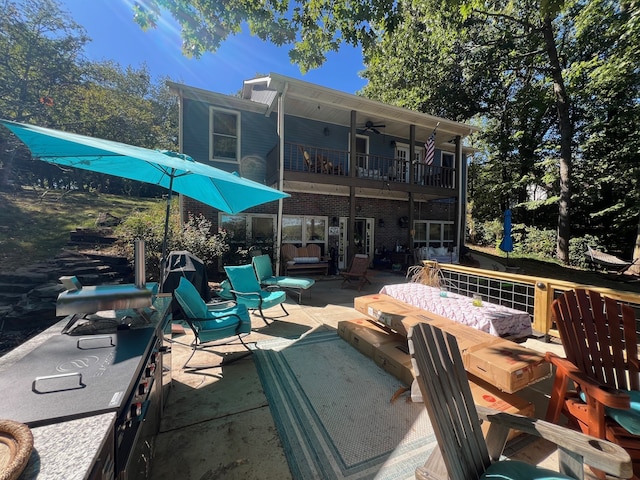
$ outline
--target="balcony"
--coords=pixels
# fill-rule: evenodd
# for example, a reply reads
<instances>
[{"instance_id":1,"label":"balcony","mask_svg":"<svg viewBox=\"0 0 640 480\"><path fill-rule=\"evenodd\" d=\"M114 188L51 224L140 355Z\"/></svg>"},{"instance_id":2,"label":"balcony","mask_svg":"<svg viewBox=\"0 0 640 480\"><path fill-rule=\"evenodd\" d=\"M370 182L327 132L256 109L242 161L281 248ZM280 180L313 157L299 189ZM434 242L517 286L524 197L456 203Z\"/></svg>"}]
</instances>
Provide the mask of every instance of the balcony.
<instances>
[{"instance_id":1,"label":"balcony","mask_svg":"<svg viewBox=\"0 0 640 480\"><path fill-rule=\"evenodd\" d=\"M376 188L384 187L393 190L412 191L416 192L424 191L424 187L439 190L441 195L450 196L457 189L456 169L447 167L411 163L402 159L370 154L357 153L353 176L351 171L350 162L350 151L332 149L287 142L284 147L284 176L285 180ZM278 149L277 145L268 155L268 178L274 181L277 177ZM409 176L413 167L413 179Z\"/></svg>"}]
</instances>

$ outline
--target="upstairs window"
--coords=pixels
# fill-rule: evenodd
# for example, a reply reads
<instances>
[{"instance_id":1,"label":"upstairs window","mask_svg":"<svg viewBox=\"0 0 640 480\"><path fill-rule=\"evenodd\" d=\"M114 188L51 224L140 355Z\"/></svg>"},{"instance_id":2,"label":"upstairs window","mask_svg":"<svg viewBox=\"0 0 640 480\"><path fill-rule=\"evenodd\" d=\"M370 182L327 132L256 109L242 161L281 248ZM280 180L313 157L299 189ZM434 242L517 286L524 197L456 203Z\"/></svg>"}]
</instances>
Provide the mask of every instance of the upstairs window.
<instances>
[{"instance_id":1,"label":"upstairs window","mask_svg":"<svg viewBox=\"0 0 640 480\"><path fill-rule=\"evenodd\" d=\"M240 116L238 112L214 108L210 108L210 129L211 133L210 146L210 160L215 161L228 162L237 163L239 158Z\"/></svg>"}]
</instances>

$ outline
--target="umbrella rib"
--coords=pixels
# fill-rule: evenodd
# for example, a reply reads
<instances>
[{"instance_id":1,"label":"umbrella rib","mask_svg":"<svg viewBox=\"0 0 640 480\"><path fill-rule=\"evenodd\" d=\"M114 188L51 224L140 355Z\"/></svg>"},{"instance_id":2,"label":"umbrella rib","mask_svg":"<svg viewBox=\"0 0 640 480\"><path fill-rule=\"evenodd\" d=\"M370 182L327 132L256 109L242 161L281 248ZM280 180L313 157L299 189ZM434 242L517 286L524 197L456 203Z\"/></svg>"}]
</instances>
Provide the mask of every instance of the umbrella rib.
<instances>
[{"instance_id":1,"label":"umbrella rib","mask_svg":"<svg viewBox=\"0 0 640 480\"><path fill-rule=\"evenodd\" d=\"M151 167L156 169L165 175L169 177L178 178L184 176L190 175L193 173L189 170L185 170L178 174L174 173L178 170L174 167L165 167L156 163L151 162L147 162ZM59 154L61 155L39 155L33 157L47 161L54 160L59 158L63 159L69 156L65 155ZM118 154L110 154L107 153L98 155L94 157L105 157L109 158L118 157L123 157L126 155ZM81 160L77 163L80 164L86 162L85 160ZM75 164L70 164L71 166L75 167ZM114 175L118 174L111 174Z\"/></svg>"}]
</instances>

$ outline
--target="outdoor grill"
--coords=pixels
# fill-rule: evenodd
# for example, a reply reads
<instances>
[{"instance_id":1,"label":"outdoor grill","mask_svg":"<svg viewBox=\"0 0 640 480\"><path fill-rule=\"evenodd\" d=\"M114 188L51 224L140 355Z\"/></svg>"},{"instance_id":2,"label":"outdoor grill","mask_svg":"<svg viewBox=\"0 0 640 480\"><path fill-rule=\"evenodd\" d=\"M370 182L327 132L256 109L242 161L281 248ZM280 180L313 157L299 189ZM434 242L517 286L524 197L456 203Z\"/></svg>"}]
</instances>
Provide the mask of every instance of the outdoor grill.
<instances>
[{"instance_id":1,"label":"outdoor grill","mask_svg":"<svg viewBox=\"0 0 640 480\"><path fill-rule=\"evenodd\" d=\"M144 242L136 239L134 257L135 284L124 284L104 285L83 287L78 279L74 276L64 276L59 278L66 290L58 295L56 307L56 316L72 315L62 333L66 333L73 325L79 319L98 312L133 309L146 320L143 309L152 305L152 291L147 287L145 279L144 256Z\"/></svg>"},{"instance_id":2,"label":"outdoor grill","mask_svg":"<svg viewBox=\"0 0 640 480\"><path fill-rule=\"evenodd\" d=\"M111 412L116 414L115 426L106 443L103 457L111 459L108 478L125 479L148 478L152 444L151 437L157 433L162 409L163 368L162 325L151 324L151 316L142 310L152 306L152 293L144 284L144 269L138 266L144 259L141 246L136 249L136 284L83 287L75 277L62 277L66 290L58 296L57 315L67 315L69 319L63 331L69 334L54 334L0 374L0 391L4 392L0 408L0 417L24 423L31 427L38 427ZM89 324L96 315L111 319L99 333L87 334L87 330L79 327ZM87 319L73 329L68 328L79 318ZM130 314L118 319L119 310L129 310Z\"/></svg>"}]
</instances>

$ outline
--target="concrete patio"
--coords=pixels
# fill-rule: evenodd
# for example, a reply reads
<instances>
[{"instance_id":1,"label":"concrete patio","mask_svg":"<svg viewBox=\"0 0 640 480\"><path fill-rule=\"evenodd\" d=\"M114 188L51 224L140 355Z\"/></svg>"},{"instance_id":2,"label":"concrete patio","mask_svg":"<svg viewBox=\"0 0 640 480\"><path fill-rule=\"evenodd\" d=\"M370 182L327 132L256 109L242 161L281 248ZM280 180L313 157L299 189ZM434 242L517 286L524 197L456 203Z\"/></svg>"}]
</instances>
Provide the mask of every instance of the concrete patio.
<instances>
[{"instance_id":1,"label":"concrete patio","mask_svg":"<svg viewBox=\"0 0 640 480\"><path fill-rule=\"evenodd\" d=\"M173 336L172 355L172 387L166 404L159 434L156 439L156 453L152 463L151 478L159 480L232 479L285 479L292 478L283 449L251 355L226 366L217 366L223 357L205 352L197 352L189 365L215 365L210 368L195 370L182 370L182 366L190 352L188 345L193 337L187 332ZM327 277L318 281L303 297L301 306L290 296L285 304L290 315L284 316L279 306L265 312L279 319L267 327L259 316L252 315L253 331L247 338L248 343L274 338L297 338L320 329L337 329L338 321L363 318L353 307L355 297L378 292L384 285L407 282L403 276L387 272L377 272L371 278L372 284L364 287L360 293L353 287L340 288L341 277ZM517 393L535 404L537 415L545 415L550 378ZM534 462L557 468L551 449L530 449L522 454ZM560 345L529 339L525 345L538 351L561 350ZM224 351L242 353L242 346L224 347ZM371 360L371 368L378 368Z\"/></svg>"}]
</instances>

